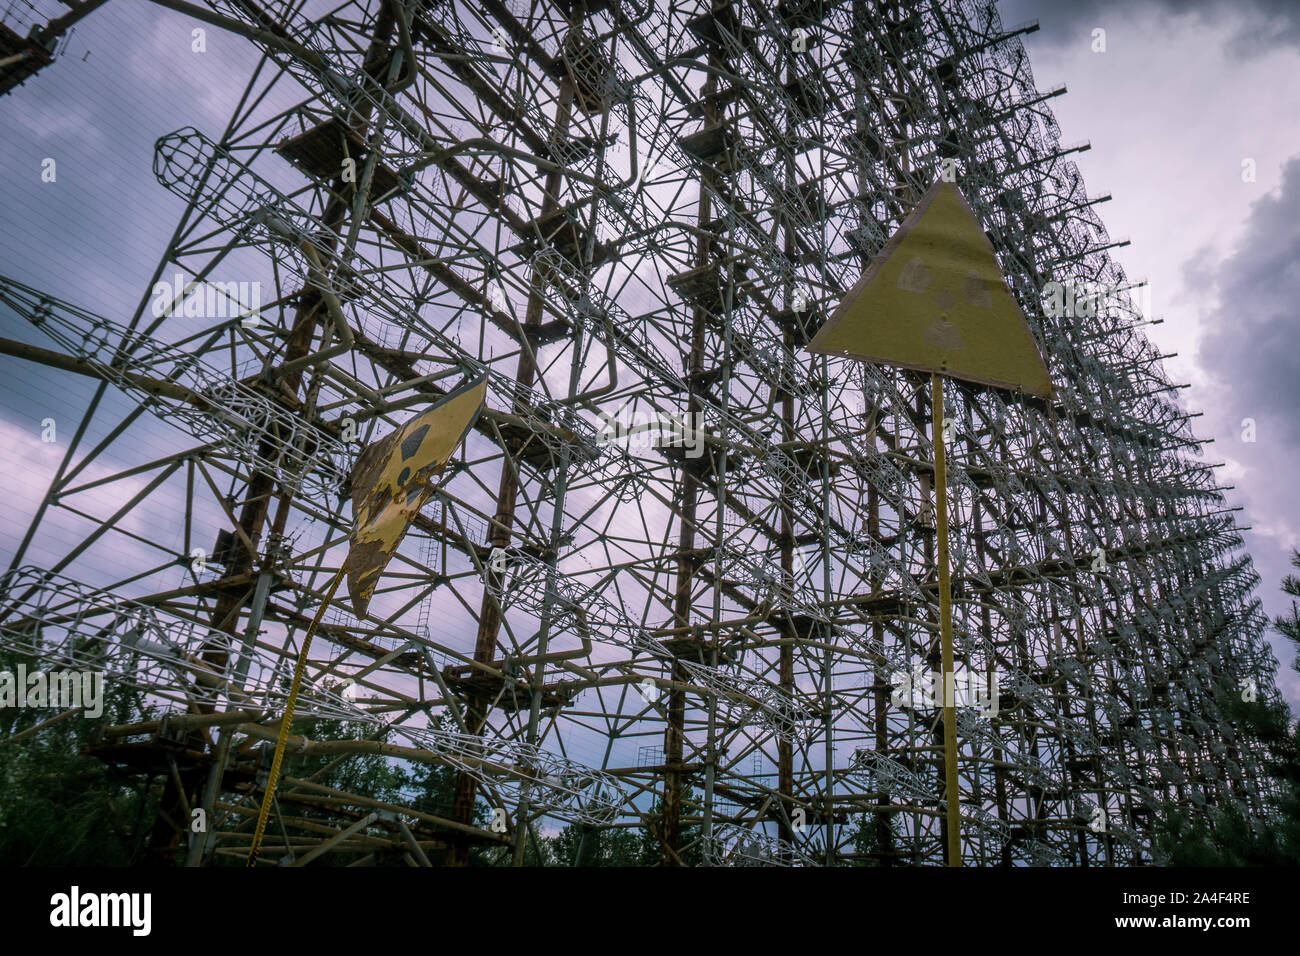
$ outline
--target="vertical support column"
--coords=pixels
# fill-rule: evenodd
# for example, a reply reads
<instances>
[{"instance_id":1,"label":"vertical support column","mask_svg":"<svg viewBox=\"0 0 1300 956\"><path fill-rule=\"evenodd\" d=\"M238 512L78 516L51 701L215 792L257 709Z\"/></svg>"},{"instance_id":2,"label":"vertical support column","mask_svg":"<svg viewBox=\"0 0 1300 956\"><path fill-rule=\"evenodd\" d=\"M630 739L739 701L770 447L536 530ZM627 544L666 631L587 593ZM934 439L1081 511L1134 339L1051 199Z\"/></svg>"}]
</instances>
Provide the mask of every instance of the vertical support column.
<instances>
[{"instance_id":1,"label":"vertical support column","mask_svg":"<svg viewBox=\"0 0 1300 956\"><path fill-rule=\"evenodd\" d=\"M673 668L673 689L669 692L664 742L665 784L661 825L661 862L665 865L679 865L680 823L682 802L685 707L685 693L679 686L689 682L689 675L678 663ZM682 634L690 625L691 593L697 559L694 555L699 479L684 462L682 466L682 488L678 515L680 523L678 540L677 575L673 608L673 625ZM696 304L692 309L691 344L687 367L690 390L686 420L692 423L703 410L695 390L704 367L707 308ZM697 222L702 227L711 219L711 188L716 172L706 164L701 170ZM717 90L717 74L711 69L701 91L705 129L716 127L719 121L718 111L711 98ZM710 237L701 229L696 248L696 266L707 266L711 252ZM711 48L708 65L715 70L721 65L716 54Z\"/></svg>"},{"instance_id":2,"label":"vertical support column","mask_svg":"<svg viewBox=\"0 0 1300 956\"><path fill-rule=\"evenodd\" d=\"M503 459L494 520L490 528L488 546L506 548L510 543L520 484L517 468L507 452ZM527 333L542 324L544 282L534 269L530 282L516 382L530 389L538 376L537 360ZM498 636L502 622L498 603L486 589L481 606L475 643L474 660L479 663L490 663L495 659ZM477 784L474 778L462 771L457 774L451 817L455 821L467 824L472 820ZM466 723L468 732L475 735L482 733L487 721L490 699L479 692L471 691L466 698ZM568 74L562 79L556 111L555 132L557 137L566 136L576 87ZM559 208L558 194L563 180L561 171L552 171L547 175L540 219L544 219ZM445 862L447 866L468 866L468 841L465 834L456 832L449 839ZM524 821L516 820L516 827L526 826Z\"/></svg>"},{"instance_id":3,"label":"vertical support column","mask_svg":"<svg viewBox=\"0 0 1300 956\"><path fill-rule=\"evenodd\" d=\"M946 460L943 429L944 408L942 377L932 372L932 439L935 461L935 502L943 690L943 722L947 835L947 858L949 866L961 866L960 811L957 767L955 685L949 565Z\"/></svg>"},{"instance_id":4,"label":"vertical support column","mask_svg":"<svg viewBox=\"0 0 1300 956\"><path fill-rule=\"evenodd\" d=\"M783 476L781 484L779 558L783 587L788 582L792 595L795 589L794 570L795 516L792 502L794 490ZM793 806L794 780L794 747L792 739L781 737L777 740L778 762L778 790L782 807L779 825L782 838L793 843L794 837L790 822ZM783 348L776 390L780 396L781 442L787 444L794 441L794 395L785 387L794 378L794 368L787 369L787 356L792 355L793 328L787 325L782 335ZM784 639L779 647L778 682L783 695L793 698L795 641L803 636L787 614L783 623ZM792 190L797 187L796 171L793 156L785 149L782 189ZM795 259L793 229L787 213L781 228L783 235L783 253L791 260ZM786 135L793 136L797 129L794 116L786 115ZM792 65L787 68L786 79L793 82L796 76ZM788 285L784 291L787 303L791 301L792 291ZM782 59L790 60L790 53L784 46Z\"/></svg>"},{"instance_id":5,"label":"vertical support column","mask_svg":"<svg viewBox=\"0 0 1300 956\"><path fill-rule=\"evenodd\" d=\"M260 469L250 476L238 523L244 534L236 537L234 555L225 570L228 578L252 573L258 562L257 546L270 513L271 500L276 496L276 478ZM299 294L293 325L286 343L283 365L309 354L324 304L319 292L307 283ZM237 638L240 614L250 597L249 589L241 585L220 590L210 619L214 630ZM383 7L376 22L375 33L365 56L365 70L373 77L381 76L391 57L390 44L394 23L391 7ZM325 238L333 248L349 208L343 195L347 185L340 179L335 181L321 218L331 232ZM187 795L179 792L173 779L169 779L162 799L167 815L176 818L176 810L187 801ZM249 624L251 640L255 641L266 596L262 580L258 582ZM166 844L169 852L174 852L179 834L170 833L162 814L151 838L156 849ZM283 531L293 496L282 488L278 496L278 509L273 521L273 538ZM219 670L225 667L229 653L224 648L207 643L200 654L201 660ZM304 372L296 368L281 378L280 387L296 397L300 392ZM187 792L193 792L200 780L196 773L186 770L177 775ZM355 110L357 127L367 123L370 111L369 101L362 101ZM273 461L279 452L268 439L262 443L258 454ZM198 733L191 735L196 747L207 748L207 736ZM263 578L270 573L270 558L261 561ZM252 549L242 542L245 536L253 545Z\"/></svg>"}]
</instances>

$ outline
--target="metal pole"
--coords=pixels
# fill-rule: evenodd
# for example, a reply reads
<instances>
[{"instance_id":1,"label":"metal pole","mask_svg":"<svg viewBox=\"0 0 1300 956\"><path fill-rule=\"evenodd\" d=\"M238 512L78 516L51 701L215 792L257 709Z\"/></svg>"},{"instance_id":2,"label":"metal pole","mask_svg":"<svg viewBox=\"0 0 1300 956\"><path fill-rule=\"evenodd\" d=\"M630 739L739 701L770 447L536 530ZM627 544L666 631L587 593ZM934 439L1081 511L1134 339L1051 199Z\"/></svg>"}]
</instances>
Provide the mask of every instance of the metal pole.
<instances>
[{"instance_id":1,"label":"metal pole","mask_svg":"<svg viewBox=\"0 0 1300 956\"><path fill-rule=\"evenodd\" d=\"M932 440L934 451L937 555L942 659L946 818L947 822L947 857L949 866L961 866L960 815L956 753L955 689L953 639L952 634L946 482L946 452L943 426L944 410L942 377L937 373L932 373Z\"/></svg>"},{"instance_id":2,"label":"metal pole","mask_svg":"<svg viewBox=\"0 0 1300 956\"><path fill-rule=\"evenodd\" d=\"M288 696L271 767L257 822L255 833L246 865L250 867L255 865L276 787L296 701L312 638L344 575L344 567L340 567L329 586L328 590L314 618L304 636Z\"/></svg>"},{"instance_id":3,"label":"metal pole","mask_svg":"<svg viewBox=\"0 0 1300 956\"><path fill-rule=\"evenodd\" d=\"M247 676L251 661L256 652L256 644L260 631L273 574L265 570L260 572L256 583L253 601L245 631L244 639L236 669L237 683L242 684Z\"/></svg>"},{"instance_id":4,"label":"metal pole","mask_svg":"<svg viewBox=\"0 0 1300 956\"><path fill-rule=\"evenodd\" d=\"M325 853L351 836L359 832L379 819L379 813L372 812L365 817L359 820L316 847L300 858L294 861L294 866L304 866Z\"/></svg>"},{"instance_id":5,"label":"metal pole","mask_svg":"<svg viewBox=\"0 0 1300 956\"><path fill-rule=\"evenodd\" d=\"M228 756L232 732L228 727L220 731L202 803L205 816L205 831L196 837L191 833L190 853L186 865L190 867L202 866L216 827L215 814L216 799L220 791Z\"/></svg>"}]
</instances>

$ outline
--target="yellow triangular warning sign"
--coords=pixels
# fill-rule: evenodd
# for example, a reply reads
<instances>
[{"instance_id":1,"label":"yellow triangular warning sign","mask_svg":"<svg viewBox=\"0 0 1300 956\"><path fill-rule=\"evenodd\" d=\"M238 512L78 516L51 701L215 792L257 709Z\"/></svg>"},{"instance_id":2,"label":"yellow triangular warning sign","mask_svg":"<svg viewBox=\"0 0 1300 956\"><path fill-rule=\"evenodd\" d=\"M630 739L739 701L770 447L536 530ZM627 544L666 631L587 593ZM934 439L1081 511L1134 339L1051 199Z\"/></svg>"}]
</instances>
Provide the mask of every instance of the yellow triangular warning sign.
<instances>
[{"instance_id":1,"label":"yellow triangular warning sign","mask_svg":"<svg viewBox=\"0 0 1300 956\"><path fill-rule=\"evenodd\" d=\"M478 417L486 398L487 380L485 376L450 393L392 433L367 447L358 457L352 475L354 522L350 549L344 564L354 608L359 617L365 614L379 579L411 522L436 489L430 480L438 475Z\"/></svg>"},{"instance_id":2,"label":"yellow triangular warning sign","mask_svg":"<svg viewBox=\"0 0 1300 956\"><path fill-rule=\"evenodd\" d=\"M941 180L932 186L808 345L810 351L941 374L1048 398L1052 395L1049 374L1021 310L1004 282L992 246L970 207L953 184Z\"/></svg>"}]
</instances>

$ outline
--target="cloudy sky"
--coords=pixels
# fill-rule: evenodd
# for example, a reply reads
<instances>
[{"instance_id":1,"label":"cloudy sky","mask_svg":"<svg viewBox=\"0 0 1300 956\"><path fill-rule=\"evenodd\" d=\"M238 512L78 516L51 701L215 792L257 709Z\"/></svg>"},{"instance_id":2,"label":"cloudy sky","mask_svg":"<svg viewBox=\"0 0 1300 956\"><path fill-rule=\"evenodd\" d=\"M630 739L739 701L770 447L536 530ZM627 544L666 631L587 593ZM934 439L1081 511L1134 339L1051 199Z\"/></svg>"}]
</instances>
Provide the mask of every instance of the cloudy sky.
<instances>
[{"instance_id":1,"label":"cloudy sky","mask_svg":"<svg viewBox=\"0 0 1300 956\"><path fill-rule=\"evenodd\" d=\"M1300 354L1289 339L1300 285L1300 5L1284 0L1238 0L1232 4L1167 0L1001 0L1004 23L1038 19L1041 30L1025 39L1041 90L1065 82L1070 93L1050 101L1067 143L1088 139L1093 149L1076 158L1093 195L1109 192L1114 198L1099 210L1112 235L1133 240L1116 254L1130 275L1150 280L1152 311L1165 321L1148 331L1164 352L1178 352L1168 367L1191 388L1181 393L1202 436L1215 436L1205 459L1226 464L1220 472L1241 512L1270 617L1287 607L1278 589L1292 547L1300 546L1300 499L1293 489L1300 465ZM61 59L13 95L0 97L0 201L8 223L0 232L0 271L108 315L129 316L181 213L180 202L155 184L150 171L155 138L189 124L218 136L256 59L247 41L209 29L205 54L191 50L191 21L160 8L114 1L79 25ZM72 429L94 387L88 380L43 372L17 360L0 356L0 434L19 465L0 501L0 557L7 559L58 460L60 449L32 440L47 415ZM1295 650L1275 636L1281 686L1294 707L1300 704L1300 676L1289 667ZM4 318L1 334L48 346L41 334ZM57 159L57 183L40 182L41 161ZM1254 419L1255 442L1242 441L1244 419ZM25 0L15 0L13 17L23 15Z\"/></svg>"},{"instance_id":2,"label":"cloudy sky","mask_svg":"<svg viewBox=\"0 0 1300 956\"><path fill-rule=\"evenodd\" d=\"M1114 198L1098 209L1113 238L1130 238L1132 245L1113 252L1131 275L1149 280L1152 313L1165 321L1146 330L1164 353L1179 353L1166 364L1177 381L1192 385L1180 394L1187 409L1204 413L1193 422L1197 435L1216 439L1205 450L1205 461L1227 463L1218 471L1234 505L1240 505L1239 525L1252 527L1244 537L1261 578L1259 594L1271 618L1290 606L1278 585L1290 569L1289 555L1300 543L1300 498L1294 476L1300 472L1300 354L1294 341L1300 300L1300 4L1289 0L1242 0L1233 4L1171 0L1000 0L1001 17L1008 26L1037 18L1041 29L1025 39L1040 90L1065 82L1069 93L1051 101L1065 143L1088 140L1093 148L1076 157L1092 195L1110 193ZM1296 651L1284 638L1271 636L1280 663L1279 683L1294 709L1300 700L1300 676L1290 666ZM1255 422L1255 442L1243 441L1243 420Z\"/></svg>"}]
</instances>

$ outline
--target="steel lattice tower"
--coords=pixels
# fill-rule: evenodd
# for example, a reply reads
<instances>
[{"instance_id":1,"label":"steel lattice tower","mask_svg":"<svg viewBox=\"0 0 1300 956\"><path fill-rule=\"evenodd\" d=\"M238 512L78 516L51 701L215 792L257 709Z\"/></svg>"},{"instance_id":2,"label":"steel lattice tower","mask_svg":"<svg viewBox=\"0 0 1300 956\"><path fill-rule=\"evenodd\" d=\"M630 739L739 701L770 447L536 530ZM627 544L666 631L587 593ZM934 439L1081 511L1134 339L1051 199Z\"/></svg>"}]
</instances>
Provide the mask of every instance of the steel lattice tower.
<instances>
[{"instance_id":1,"label":"steel lattice tower","mask_svg":"<svg viewBox=\"0 0 1300 956\"><path fill-rule=\"evenodd\" d=\"M632 2L361 0L347 3L159 2L244 37L265 54L224 130L179 129L156 142L154 176L189 204L132 316L106 316L3 277L0 301L54 340L26 357L101 379L139 402L121 421L92 405L3 581L0 626L6 644L66 666L96 666L171 711L166 720L110 729L97 753L142 772L168 773L174 807L203 806L226 822L208 841L158 832L190 864L245 853L288 666L348 543L348 471L360 448L481 369L490 375L488 405L437 496L416 522L363 620L332 607L313 647L301 714L353 721L357 742L293 741L299 752L374 753L457 768L455 799L443 814L411 813L331 792L337 832L297 821L294 799L326 800L310 782L286 780L271 833L308 862L322 848L367 859L385 845L456 864L476 845L523 847L524 826L649 827L666 863L939 864L945 843L942 708L897 696L898 674L938 668L929 382L919 375L810 355L803 346L950 159L1058 384L1053 403L963 384L951 390L949 472L956 651L962 668L999 675L997 714L962 708L958 729L964 857L972 865L1152 863L1152 816L1169 799L1201 815L1232 805L1257 814L1271 797L1255 745L1222 717L1217 697L1248 683L1277 698L1250 558L1161 362L1111 240L1054 121L1019 40L987 2ZM179 540L130 531L128 518L167 494L185 503ZM82 532L57 565L32 569L23 555L63 515L75 515ZM654 419L680 422L676 442L611 441L609 424ZM1108 290L1087 308L1051 308L1052 282ZM124 535L142 560L102 579ZM505 810L505 834L476 819L474 806ZM197 294L218 320L185 314Z\"/></svg>"}]
</instances>

